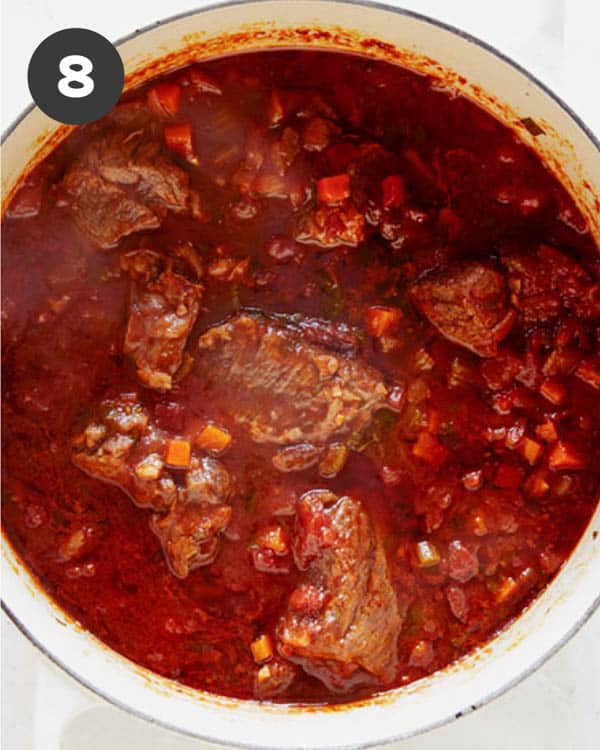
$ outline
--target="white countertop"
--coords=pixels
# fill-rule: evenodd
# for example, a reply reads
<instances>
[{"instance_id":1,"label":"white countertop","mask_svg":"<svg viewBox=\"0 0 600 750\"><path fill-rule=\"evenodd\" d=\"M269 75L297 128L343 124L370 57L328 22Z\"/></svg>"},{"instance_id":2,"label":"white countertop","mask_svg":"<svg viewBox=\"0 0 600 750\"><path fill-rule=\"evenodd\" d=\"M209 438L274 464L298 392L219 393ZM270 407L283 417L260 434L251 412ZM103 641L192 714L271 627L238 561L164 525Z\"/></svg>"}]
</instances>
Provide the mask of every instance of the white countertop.
<instances>
[{"instance_id":1,"label":"white countertop","mask_svg":"<svg viewBox=\"0 0 600 750\"><path fill-rule=\"evenodd\" d=\"M521 684L483 708L447 726L395 745L402 750L598 750L600 733L600 610L560 652ZM96 699L52 665L2 615L2 750L189 750L207 745L152 726ZM388 0L389 4L409 8L465 29L501 49L554 89L576 111L596 134L600 136L600 101L597 78L600 5L597 0L506 0L497 4L472 0L416 0L403 2ZM156 20L207 4L199 0L132 0L116 5L76 0L9 0L2 4L2 125L3 131L30 101L25 78L28 61L39 41L58 29L79 26L93 29L114 40Z\"/></svg>"}]
</instances>

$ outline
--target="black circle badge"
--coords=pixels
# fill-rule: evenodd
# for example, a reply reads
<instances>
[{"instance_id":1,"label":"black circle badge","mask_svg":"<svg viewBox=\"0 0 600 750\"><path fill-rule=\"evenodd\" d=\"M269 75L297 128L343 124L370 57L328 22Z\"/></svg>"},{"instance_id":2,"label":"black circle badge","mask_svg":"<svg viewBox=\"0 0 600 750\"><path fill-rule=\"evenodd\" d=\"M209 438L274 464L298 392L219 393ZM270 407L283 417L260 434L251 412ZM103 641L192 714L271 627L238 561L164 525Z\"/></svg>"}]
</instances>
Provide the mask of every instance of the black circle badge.
<instances>
[{"instance_id":1,"label":"black circle badge","mask_svg":"<svg viewBox=\"0 0 600 750\"><path fill-rule=\"evenodd\" d=\"M37 48L33 54L28 67L28 85L33 99L43 112L55 120L68 124L84 124L98 119L107 113L116 103L122 91L124 80L124 70L122 61L115 47L105 37L91 30L79 28L72 28L59 31L47 37Z\"/></svg>"}]
</instances>

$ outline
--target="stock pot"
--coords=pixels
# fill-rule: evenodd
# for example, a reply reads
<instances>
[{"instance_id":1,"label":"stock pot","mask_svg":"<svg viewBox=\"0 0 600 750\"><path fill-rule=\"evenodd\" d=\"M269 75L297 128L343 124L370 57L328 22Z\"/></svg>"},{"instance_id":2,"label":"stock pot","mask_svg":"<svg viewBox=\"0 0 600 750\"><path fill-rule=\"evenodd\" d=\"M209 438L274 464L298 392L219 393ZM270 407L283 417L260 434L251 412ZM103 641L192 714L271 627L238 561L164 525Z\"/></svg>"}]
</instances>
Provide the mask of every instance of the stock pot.
<instances>
[{"instance_id":1,"label":"stock pot","mask_svg":"<svg viewBox=\"0 0 600 750\"><path fill-rule=\"evenodd\" d=\"M479 707L531 673L581 626L600 602L600 507L568 562L552 583L515 622L487 645L440 672L408 686L360 702L329 707L272 705L226 698L194 690L151 673L116 654L66 616L41 589L3 537L4 608L17 626L60 667L100 696L130 712L192 736L225 744L262 748L337 748L368 747L423 732ZM600 145L572 111L544 86L497 51L455 29L417 15L378 4L329 0L267 0L221 4L174 18L130 36L117 45L126 68L126 89L189 62L232 52L294 46L344 50L395 62L438 77L467 95L512 127L525 142L536 150L572 194L600 243ZM3 148L3 192L6 203L21 177L72 130L47 118L38 108L28 109L5 137Z\"/></svg>"}]
</instances>

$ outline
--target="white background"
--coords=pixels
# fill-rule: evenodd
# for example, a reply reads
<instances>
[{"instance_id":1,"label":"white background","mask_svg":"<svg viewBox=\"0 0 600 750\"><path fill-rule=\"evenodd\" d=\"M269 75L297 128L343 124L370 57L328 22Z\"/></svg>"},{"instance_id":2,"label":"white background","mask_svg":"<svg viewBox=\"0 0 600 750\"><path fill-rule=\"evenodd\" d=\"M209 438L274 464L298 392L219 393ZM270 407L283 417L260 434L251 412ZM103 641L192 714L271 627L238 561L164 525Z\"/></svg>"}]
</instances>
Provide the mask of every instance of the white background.
<instances>
[{"instance_id":1,"label":"white background","mask_svg":"<svg viewBox=\"0 0 600 750\"><path fill-rule=\"evenodd\" d=\"M596 614L577 636L540 670L500 699L453 724L396 745L401 750L598 750L600 733L600 612ZM388 0L388 4L408 8L453 24L489 42L526 67L564 99L596 134L600 136L600 103L598 37L600 25L600 3L596 0L504 0L492 3L481 0ZM174 750L190 750L207 746L156 728L95 700L48 663L2 616L2 750ZM205 5L201 0L102 0L2 0L2 131L14 120L30 100L26 82L27 63L36 46L51 33L65 27L81 26L98 31L113 41L159 19Z\"/></svg>"}]
</instances>

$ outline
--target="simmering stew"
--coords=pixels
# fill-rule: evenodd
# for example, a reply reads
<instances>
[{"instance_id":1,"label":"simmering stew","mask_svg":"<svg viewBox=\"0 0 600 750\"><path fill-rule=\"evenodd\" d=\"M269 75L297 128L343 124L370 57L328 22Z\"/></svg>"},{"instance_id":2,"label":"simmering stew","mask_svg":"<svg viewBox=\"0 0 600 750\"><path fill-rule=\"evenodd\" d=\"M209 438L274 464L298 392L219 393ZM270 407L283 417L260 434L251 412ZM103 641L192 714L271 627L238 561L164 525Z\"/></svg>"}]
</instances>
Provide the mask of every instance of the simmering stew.
<instances>
[{"instance_id":1,"label":"simmering stew","mask_svg":"<svg viewBox=\"0 0 600 750\"><path fill-rule=\"evenodd\" d=\"M91 632L129 659L186 685L234 697L295 702L349 701L422 678L487 641L541 591L568 557L595 509L600 483L600 256L585 221L564 188L512 131L442 82L393 65L347 54L291 50L238 55L193 65L129 93L103 120L78 129L23 181L3 220L4 320L4 528L14 546L51 596Z\"/></svg>"}]
</instances>

